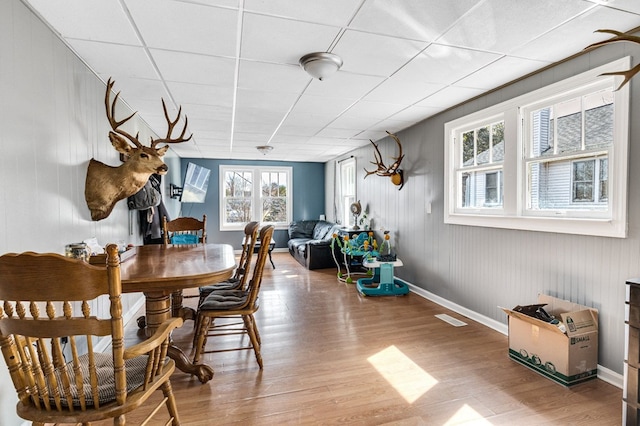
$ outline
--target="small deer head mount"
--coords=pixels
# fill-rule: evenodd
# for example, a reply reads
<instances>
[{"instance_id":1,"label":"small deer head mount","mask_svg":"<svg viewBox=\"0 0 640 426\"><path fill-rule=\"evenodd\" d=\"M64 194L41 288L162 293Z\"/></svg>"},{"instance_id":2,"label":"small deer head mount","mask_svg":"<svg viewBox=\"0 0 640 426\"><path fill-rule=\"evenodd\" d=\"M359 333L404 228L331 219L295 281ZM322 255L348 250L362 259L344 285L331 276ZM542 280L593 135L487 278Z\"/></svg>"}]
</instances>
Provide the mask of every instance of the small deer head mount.
<instances>
[{"instance_id":1,"label":"small deer head mount","mask_svg":"<svg viewBox=\"0 0 640 426\"><path fill-rule=\"evenodd\" d=\"M640 37L609 29L600 29L595 32L613 34L615 37L599 42L594 43L586 47L585 50L591 48L600 46L616 42L625 41L636 43L640 44ZM629 70L625 71L603 73L602 75L619 75L624 76L624 80L616 90L618 90L626 84L634 76L640 71L640 64L638 64Z\"/></svg>"},{"instance_id":2,"label":"small deer head mount","mask_svg":"<svg viewBox=\"0 0 640 426\"><path fill-rule=\"evenodd\" d=\"M382 157L377 144L370 140L375 149L374 153L375 161L370 163L377 166L377 169L372 171L365 170L366 174L364 178L372 174L375 174L379 176L389 176L394 185L399 186L399 191L404 185L404 177L403 170L399 168L404 156L402 152L402 146L400 140L396 135L387 131L387 134L394 139L399 149L399 153L397 157L392 157L395 161L391 166L387 167L382 160Z\"/></svg>"},{"instance_id":3,"label":"small deer head mount","mask_svg":"<svg viewBox=\"0 0 640 426\"><path fill-rule=\"evenodd\" d=\"M117 167L108 166L101 162L91 158L87 171L85 189L85 199L91 214L92 220L97 221L108 217L117 202L138 192L148 180L151 174L167 174L168 166L161 159L168 149L169 144L159 148L155 147L160 143L180 143L190 140L192 136L184 138L188 122L186 115L181 134L176 138L172 138L173 131L181 116L181 107L174 121L169 118L165 103L162 98L164 114L168 124L168 130L165 138L155 139L151 138L150 147L145 146L138 140L138 134L134 137L119 127L133 117L136 112L119 121L114 118L116 104L120 93L118 92L111 103L110 94L114 83L110 78L106 86L105 102L106 114L112 130L109 134L109 138L114 148L126 158L123 164Z\"/></svg>"}]
</instances>

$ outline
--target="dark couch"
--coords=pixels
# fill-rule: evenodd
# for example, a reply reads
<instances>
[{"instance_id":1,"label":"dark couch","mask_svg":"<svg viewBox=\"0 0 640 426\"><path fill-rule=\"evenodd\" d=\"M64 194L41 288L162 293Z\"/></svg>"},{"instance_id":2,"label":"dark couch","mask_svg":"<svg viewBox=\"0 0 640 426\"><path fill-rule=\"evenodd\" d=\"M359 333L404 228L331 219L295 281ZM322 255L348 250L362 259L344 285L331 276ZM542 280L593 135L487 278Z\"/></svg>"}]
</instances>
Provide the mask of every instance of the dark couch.
<instances>
[{"instance_id":1,"label":"dark couch","mask_svg":"<svg viewBox=\"0 0 640 426\"><path fill-rule=\"evenodd\" d=\"M292 222L289 226L288 230L289 234L288 248L291 255L301 264L310 270L337 267L331 253L331 242L333 234L338 232L341 226L334 223L321 220L302 220Z\"/></svg>"}]
</instances>

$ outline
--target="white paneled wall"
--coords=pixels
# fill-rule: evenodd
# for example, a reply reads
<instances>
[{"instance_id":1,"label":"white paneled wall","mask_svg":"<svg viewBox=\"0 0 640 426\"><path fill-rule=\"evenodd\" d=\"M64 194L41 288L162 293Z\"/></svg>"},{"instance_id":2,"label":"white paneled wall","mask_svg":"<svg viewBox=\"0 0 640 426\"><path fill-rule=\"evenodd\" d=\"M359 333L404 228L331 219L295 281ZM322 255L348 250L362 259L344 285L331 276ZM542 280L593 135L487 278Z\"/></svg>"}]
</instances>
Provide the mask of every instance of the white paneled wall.
<instances>
[{"instance_id":1,"label":"white paneled wall","mask_svg":"<svg viewBox=\"0 0 640 426\"><path fill-rule=\"evenodd\" d=\"M612 372L614 376L623 372L625 279L640 276L640 168L633 165L640 163L640 120L631 118L629 209L629 233L626 239L607 238L451 225L445 225L443 219L444 149L444 124L451 120L627 55L640 58L640 49L622 44L596 50L422 122L398 134L403 144L406 185L399 191L386 178L370 176L365 179L363 170L374 160L372 147L368 146L351 152L358 162L357 197L367 207L375 229L382 227L392 230L393 241L404 266L395 270L398 276L435 295L489 320L506 325L507 317L498 306L509 307L536 302L537 293L545 293L597 308L600 313L600 339L599 364ZM396 145L389 137L379 143L384 162L389 164L397 153ZM632 114L638 114L637 104L640 99L640 80L632 82ZM332 213L332 194L328 192L326 211ZM328 162L326 168L328 177L333 175L334 162ZM334 186L328 181L328 191ZM430 203L431 213L426 213Z\"/></svg>"},{"instance_id":2,"label":"white paneled wall","mask_svg":"<svg viewBox=\"0 0 640 426\"><path fill-rule=\"evenodd\" d=\"M101 244L120 241L136 244L142 243L138 232L137 215L130 215L124 201L118 203L110 216L99 222L92 222L84 197L85 176L89 160L93 157L114 167L119 164L118 156L108 140L109 128L104 109L105 83L99 79L37 18L19 0L1 0L0 8L0 253L30 251L63 253L65 244L96 236ZM16 398L4 366L0 371L0 381L8 386L0 387L0 424L4 426L17 425L22 422L14 415ZM130 294L123 297L123 308L131 317L142 300L142 294ZM169 153L166 158L178 185L180 181L179 158ZM133 125L146 141L151 133L145 123L139 120ZM168 209L177 215L179 203L165 198ZM98 312L108 312L107 303L96 308Z\"/></svg>"}]
</instances>

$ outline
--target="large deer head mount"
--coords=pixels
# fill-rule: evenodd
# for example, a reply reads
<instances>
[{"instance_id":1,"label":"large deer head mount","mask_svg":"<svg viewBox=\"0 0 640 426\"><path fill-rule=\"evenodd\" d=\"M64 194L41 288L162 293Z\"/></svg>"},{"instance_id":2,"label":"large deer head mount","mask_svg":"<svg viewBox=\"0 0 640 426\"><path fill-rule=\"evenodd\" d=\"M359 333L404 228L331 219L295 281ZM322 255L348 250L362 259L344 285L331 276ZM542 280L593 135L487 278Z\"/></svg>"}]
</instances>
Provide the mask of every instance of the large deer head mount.
<instances>
[{"instance_id":1,"label":"large deer head mount","mask_svg":"<svg viewBox=\"0 0 640 426\"><path fill-rule=\"evenodd\" d=\"M110 97L111 91L115 82L109 79L106 89L105 100L106 115L112 129L109 133L109 138L114 148L123 155L125 159L124 163L117 167L110 166L91 158L87 171L85 189L85 198L93 220L97 221L108 217L117 202L138 192L148 180L151 174L167 174L168 166L161 159L168 149L169 144L157 149L156 146L161 143L167 144L184 142L190 140L192 136L185 138L188 121L186 116L181 134L176 138L171 137L174 129L181 117L181 108L179 108L177 116L174 121L170 119L163 98L162 104L168 127L167 135L163 138L155 139L151 138L150 147L144 146L138 139L139 133L134 136L119 128L134 116L136 112L119 121L115 119L115 107L120 94L119 91L111 103Z\"/></svg>"},{"instance_id":2,"label":"large deer head mount","mask_svg":"<svg viewBox=\"0 0 640 426\"><path fill-rule=\"evenodd\" d=\"M640 37L609 29L601 29L594 31L597 32L611 34L615 36L610 39L594 43L586 47L585 50L588 49L616 42L626 41L640 44ZM629 70L625 71L609 72L601 74L604 75L620 75L625 77L623 81L616 90L618 90L626 84L634 76L640 71L640 64L638 64Z\"/></svg>"},{"instance_id":3,"label":"large deer head mount","mask_svg":"<svg viewBox=\"0 0 640 426\"><path fill-rule=\"evenodd\" d=\"M382 156L379 150L378 145L371 140L370 141L375 150L374 152L375 162L370 162L378 167L376 170L370 171L364 169L366 173L365 178L373 173L379 176L389 176L394 185L399 186L399 191L404 185L404 177L403 170L399 168L404 157L400 140L396 135L387 131L387 134L394 139L399 149L399 153L397 157L393 157L394 163L387 167L382 160Z\"/></svg>"}]
</instances>

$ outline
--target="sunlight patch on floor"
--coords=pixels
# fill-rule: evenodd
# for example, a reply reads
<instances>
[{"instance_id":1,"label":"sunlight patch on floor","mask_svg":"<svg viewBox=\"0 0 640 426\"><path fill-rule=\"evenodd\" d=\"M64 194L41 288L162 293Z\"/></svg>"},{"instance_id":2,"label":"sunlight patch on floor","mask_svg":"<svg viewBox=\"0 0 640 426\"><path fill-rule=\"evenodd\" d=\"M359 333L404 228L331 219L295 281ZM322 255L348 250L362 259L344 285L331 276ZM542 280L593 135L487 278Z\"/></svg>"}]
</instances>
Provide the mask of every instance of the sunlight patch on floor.
<instances>
[{"instance_id":1,"label":"sunlight patch on floor","mask_svg":"<svg viewBox=\"0 0 640 426\"><path fill-rule=\"evenodd\" d=\"M368 358L368 360L376 369L394 388L407 402L412 403L414 402L439 382L400 351L400 350L393 345Z\"/></svg>"},{"instance_id":2,"label":"sunlight patch on floor","mask_svg":"<svg viewBox=\"0 0 640 426\"><path fill-rule=\"evenodd\" d=\"M443 425L446 426L461 425L468 424L488 426L492 425L492 423L484 419L482 415L481 415L467 404L465 404Z\"/></svg>"}]
</instances>

